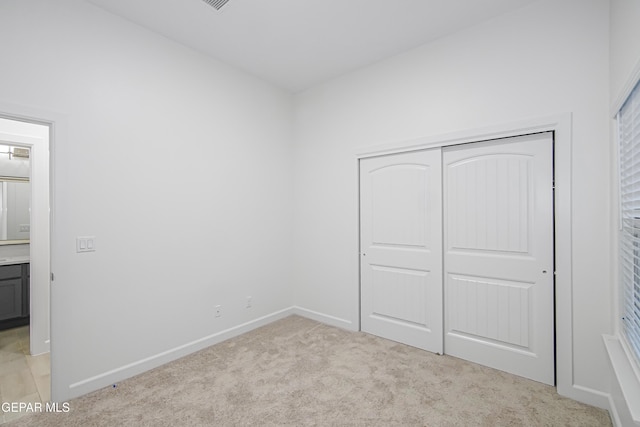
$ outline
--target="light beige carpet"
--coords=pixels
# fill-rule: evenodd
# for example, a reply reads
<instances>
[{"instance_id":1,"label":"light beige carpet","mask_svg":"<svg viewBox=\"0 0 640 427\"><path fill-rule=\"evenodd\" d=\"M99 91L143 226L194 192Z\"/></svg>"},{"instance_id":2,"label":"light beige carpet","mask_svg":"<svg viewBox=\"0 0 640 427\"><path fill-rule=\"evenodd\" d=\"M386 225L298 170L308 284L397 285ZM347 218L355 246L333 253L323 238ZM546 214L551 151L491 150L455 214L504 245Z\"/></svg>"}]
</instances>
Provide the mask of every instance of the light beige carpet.
<instances>
[{"instance_id":1,"label":"light beige carpet","mask_svg":"<svg viewBox=\"0 0 640 427\"><path fill-rule=\"evenodd\" d=\"M219 344L126 381L71 401L71 411L66 414L30 414L6 425L11 427L28 426L265 426L271 425L378 426L611 426L607 412L559 396L552 387L447 356L440 356L366 334L346 331L296 316L292 316Z\"/></svg>"}]
</instances>

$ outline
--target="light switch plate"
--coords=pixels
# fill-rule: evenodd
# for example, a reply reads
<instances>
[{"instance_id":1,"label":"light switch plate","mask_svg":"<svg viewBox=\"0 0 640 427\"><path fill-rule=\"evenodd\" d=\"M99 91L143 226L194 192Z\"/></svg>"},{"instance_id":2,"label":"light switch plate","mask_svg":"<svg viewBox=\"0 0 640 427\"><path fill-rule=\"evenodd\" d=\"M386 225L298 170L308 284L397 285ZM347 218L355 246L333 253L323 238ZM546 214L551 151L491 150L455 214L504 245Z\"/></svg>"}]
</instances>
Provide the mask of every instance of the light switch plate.
<instances>
[{"instance_id":1,"label":"light switch plate","mask_svg":"<svg viewBox=\"0 0 640 427\"><path fill-rule=\"evenodd\" d=\"M91 252L96 250L96 236L83 236L76 238L76 252L80 253L81 252Z\"/></svg>"}]
</instances>

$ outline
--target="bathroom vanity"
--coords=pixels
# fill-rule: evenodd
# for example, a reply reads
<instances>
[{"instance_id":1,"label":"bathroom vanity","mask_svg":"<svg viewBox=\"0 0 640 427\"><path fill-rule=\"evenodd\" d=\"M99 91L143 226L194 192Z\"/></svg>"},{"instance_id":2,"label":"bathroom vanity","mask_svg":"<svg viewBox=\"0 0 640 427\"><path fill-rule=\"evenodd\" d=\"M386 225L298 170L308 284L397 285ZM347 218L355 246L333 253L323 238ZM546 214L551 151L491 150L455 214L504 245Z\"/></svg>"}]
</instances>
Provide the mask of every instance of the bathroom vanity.
<instances>
[{"instance_id":1,"label":"bathroom vanity","mask_svg":"<svg viewBox=\"0 0 640 427\"><path fill-rule=\"evenodd\" d=\"M0 330L21 326L29 324L29 303L30 271L29 256L20 257L0 258Z\"/></svg>"}]
</instances>

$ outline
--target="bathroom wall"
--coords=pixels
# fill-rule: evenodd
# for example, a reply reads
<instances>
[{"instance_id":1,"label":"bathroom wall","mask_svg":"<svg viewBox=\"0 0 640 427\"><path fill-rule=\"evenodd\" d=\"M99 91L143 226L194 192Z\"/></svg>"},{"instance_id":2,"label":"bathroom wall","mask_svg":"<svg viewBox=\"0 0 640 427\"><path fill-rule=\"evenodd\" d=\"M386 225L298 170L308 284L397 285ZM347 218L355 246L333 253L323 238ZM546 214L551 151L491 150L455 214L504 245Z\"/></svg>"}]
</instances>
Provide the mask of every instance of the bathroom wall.
<instances>
[{"instance_id":1,"label":"bathroom wall","mask_svg":"<svg viewBox=\"0 0 640 427\"><path fill-rule=\"evenodd\" d=\"M48 138L49 128L46 126L5 119L0 117L0 133L7 133L39 138ZM0 176L29 178L30 174L30 159L18 158L14 157L10 159L8 155L4 154L0 154ZM29 255L29 244L22 244L20 245L0 245L0 257L25 256ZM5 145L0 142L0 151L5 152L9 150L9 145Z\"/></svg>"}]
</instances>

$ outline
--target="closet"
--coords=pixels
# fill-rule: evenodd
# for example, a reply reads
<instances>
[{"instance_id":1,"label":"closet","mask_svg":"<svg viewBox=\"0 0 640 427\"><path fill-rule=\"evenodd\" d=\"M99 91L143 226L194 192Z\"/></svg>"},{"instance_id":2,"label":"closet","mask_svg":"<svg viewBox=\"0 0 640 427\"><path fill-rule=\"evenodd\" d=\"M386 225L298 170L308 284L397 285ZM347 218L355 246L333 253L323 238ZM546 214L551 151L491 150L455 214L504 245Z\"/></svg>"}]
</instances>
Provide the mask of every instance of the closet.
<instances>
[{"instance_id":1,"label":"closet","mask_svg":"<svg viewBox=\"0 0 640 427\"><path fill-rule=\"evenodd\" d=\"M553 191L553 133L536 134L365 158L360 160L360 224L361 330L366 332L440 354L447 354L549 384L554 384L554 266Z\"/></svg>"}]
</instances>

